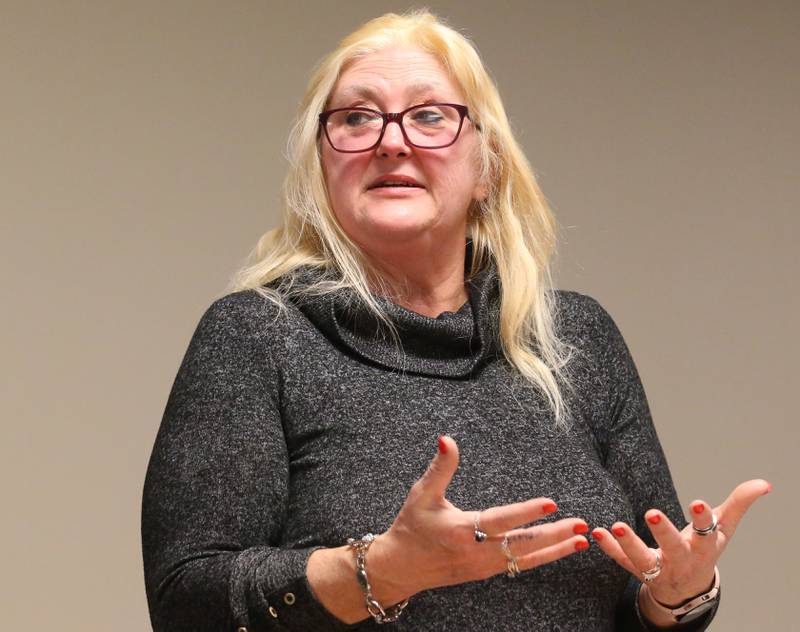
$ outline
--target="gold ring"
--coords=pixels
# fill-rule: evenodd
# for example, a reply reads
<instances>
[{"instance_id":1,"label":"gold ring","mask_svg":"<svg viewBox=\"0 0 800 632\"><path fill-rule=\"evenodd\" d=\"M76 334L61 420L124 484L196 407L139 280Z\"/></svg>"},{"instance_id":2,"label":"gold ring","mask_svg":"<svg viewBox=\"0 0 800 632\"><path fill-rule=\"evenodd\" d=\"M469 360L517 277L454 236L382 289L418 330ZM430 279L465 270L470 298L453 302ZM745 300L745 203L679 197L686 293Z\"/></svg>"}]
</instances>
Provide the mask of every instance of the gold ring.
<instances>
[{"instance_id":1,"label":"gold ring","mask_svg":"<svg viewBox=\"0 0 800 632\"><path fill-rule=\"evenodd\" d=\"M512 554L510 550L508 536L505 535L501 543L501 548L507 560L507 576L513 578L517 577L520 573L516 557Z\"/></svg>"}]
</instances>

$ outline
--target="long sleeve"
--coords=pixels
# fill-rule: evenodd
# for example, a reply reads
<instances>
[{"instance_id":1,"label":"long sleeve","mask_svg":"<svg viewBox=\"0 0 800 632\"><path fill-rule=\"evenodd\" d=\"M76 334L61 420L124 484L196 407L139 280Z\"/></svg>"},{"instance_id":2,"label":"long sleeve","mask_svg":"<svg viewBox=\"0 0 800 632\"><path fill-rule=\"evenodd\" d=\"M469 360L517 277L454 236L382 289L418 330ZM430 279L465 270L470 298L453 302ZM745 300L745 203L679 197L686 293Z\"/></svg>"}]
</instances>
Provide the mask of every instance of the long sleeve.
<instances>
[{"instance_id":1,"label":"long sleeve","mask_svg":"<svg viewBox=\"0 0 800 632\"><path fill-rule=\"evenodd\" d=\"M607 372L605 382L611 385L608 400L611 409L603 412L605 419L601 426L605 427L605 467L624 489L636 517L636 524L632 526L640 537L650 546L657 547L644 519L645 512L653 507L663 511L679 529L687 525L678 499L664 453L655 430L646 396L637 369L622 335L611 317L593 298L597 311L597 336L606 341L604 357L600 361L601 370ZM618 611L617 632L638 632L656 629L647 626L639 612L636 597L640 582L632 576ZM698 632L707 628L716 611L716 606L708 615L691 624L681 625L680 630Z\"/></svg>"},{"instance_id":2,"label":"long sleeve","mask_svg":"<svg viewBox=\"0 0 800 632\"><path fill-rule=\"evenodd\" d=\"M232 294L216 301L202 317L177 374L156 439L145 480L142 510L142 533L145 581L152 624L155 632L218 632L226 630L298 630L339 628L338 621L314 599L305 576L307 558L315 548L279 547L288 498L289 460L280 415L280 376L270 351L275 342L275 309L253 292Z\"/></svg>"}]
</instances>

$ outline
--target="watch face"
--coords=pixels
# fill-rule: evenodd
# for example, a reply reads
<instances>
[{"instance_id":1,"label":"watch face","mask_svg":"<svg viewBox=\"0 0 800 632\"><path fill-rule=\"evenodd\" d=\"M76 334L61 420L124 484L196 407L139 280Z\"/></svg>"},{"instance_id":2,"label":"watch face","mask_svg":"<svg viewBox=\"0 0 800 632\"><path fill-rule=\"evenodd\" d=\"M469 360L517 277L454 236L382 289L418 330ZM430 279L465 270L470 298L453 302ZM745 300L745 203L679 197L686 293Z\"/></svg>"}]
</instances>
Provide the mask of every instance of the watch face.
<instances>
[{"instance_id":1,"label":"watch face","mask_svg":"<svg viewBox=\"0 0 800 632\"><path fill-rule=\"evenodd\" d=\"M716 600L714 599L701 604L689 612L682 616L676 617L678 622L688 622L701 617L714 607Z\"/></svg>"}]
</instances>

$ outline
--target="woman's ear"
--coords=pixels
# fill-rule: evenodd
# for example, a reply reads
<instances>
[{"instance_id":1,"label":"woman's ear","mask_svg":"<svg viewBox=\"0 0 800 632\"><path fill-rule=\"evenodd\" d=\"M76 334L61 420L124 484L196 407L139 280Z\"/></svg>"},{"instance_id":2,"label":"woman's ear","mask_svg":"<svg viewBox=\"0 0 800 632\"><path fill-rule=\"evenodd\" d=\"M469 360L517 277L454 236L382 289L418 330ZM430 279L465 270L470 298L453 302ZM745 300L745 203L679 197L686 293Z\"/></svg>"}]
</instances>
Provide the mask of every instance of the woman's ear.
<instances>
[{"instance_id":1,"label":"woman's ear","mask_svg":"<svg viewBox=\"0 0 800 632\"><path fill-rule=\"evenodd\" d=\"M477 202L481 202L485 200L488 196L488 185L484 182L479 182L476 186L473 195L473 199Z\"/></svg>"}]
</instances>

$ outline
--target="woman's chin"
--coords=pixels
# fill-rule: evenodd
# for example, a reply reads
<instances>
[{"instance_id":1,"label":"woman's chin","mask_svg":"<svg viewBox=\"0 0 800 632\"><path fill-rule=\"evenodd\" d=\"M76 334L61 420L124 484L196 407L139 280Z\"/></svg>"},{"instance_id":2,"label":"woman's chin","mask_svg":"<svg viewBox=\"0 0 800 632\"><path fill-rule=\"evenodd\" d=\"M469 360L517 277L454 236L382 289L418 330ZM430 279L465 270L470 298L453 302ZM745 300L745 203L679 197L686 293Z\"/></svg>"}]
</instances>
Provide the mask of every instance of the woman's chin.
<instances>
[{"instance_id":1,"label":"woman's chin","mask_svg":"<svg viewBox=\"0 0 800 632\"><path fill-rule=\"evenodd\" d=\"M362 227L363 234L368 235L373 238L383 240L399 240L403 241L416 238L430 232L437 224L437 218L433 215L420 210L412 209L387 209L383 212L377 213L370 213L368 220Z\"/></svg>"},{"instance_id":2,"label":"woman's chin","mask_svg":"<svg viewBox=\"0 0 800 632\"><path fill-rule=\"evenodd\" d=\"M372 226L368 234L371 240L375 242L382 242L389 247L393 244L399 244L417 240L422 237L429 236L430 238L432 223L415 221L395 221L377 224Z\"/></svg>"}]
</instances>

